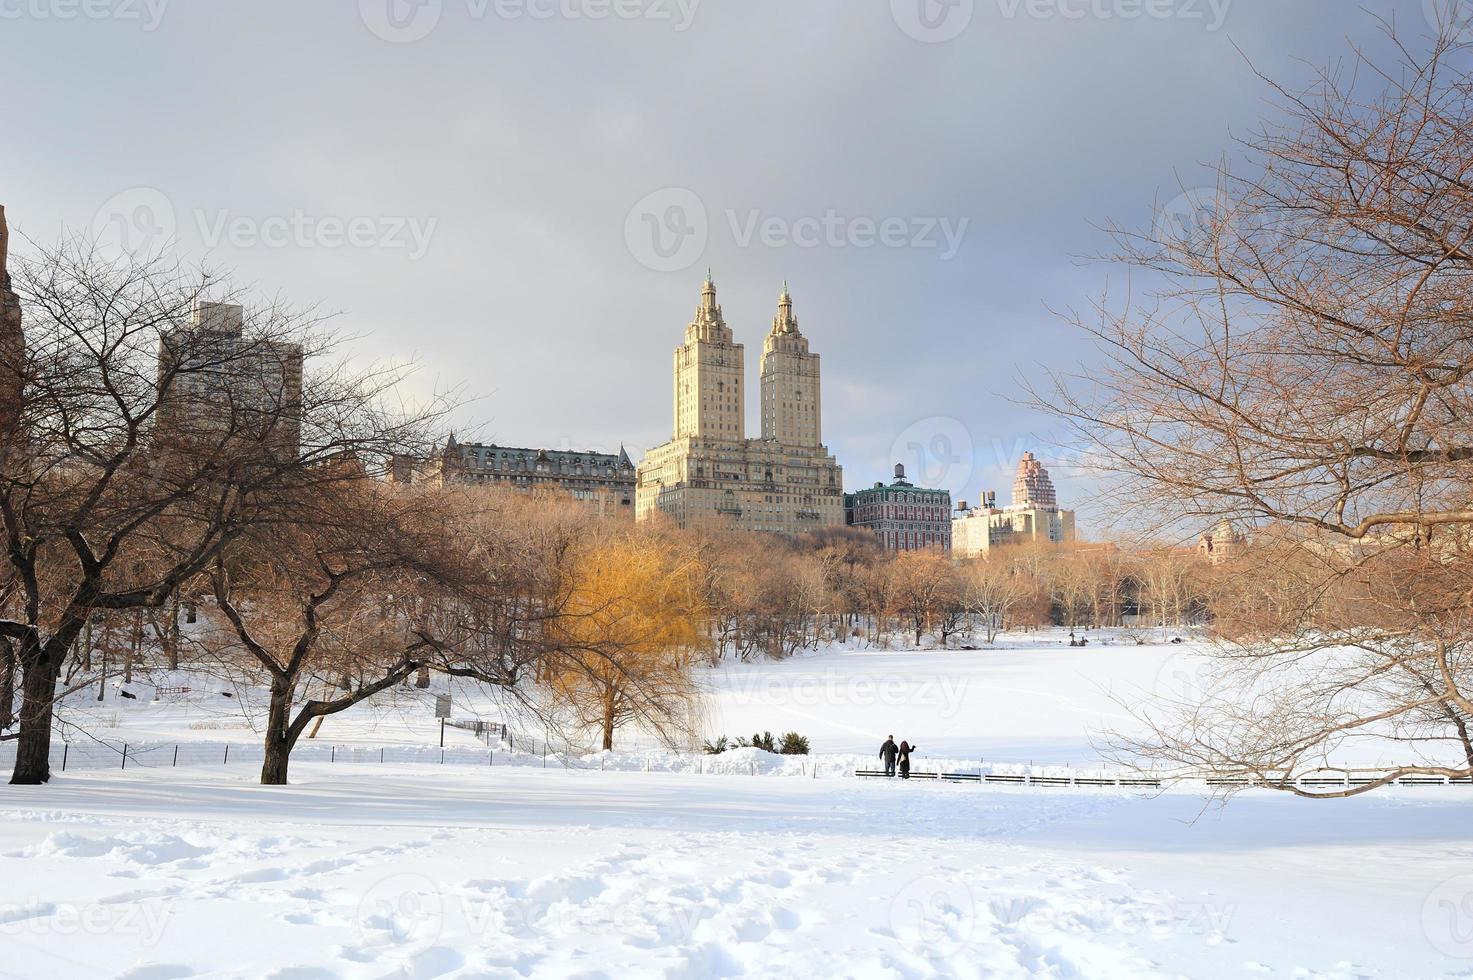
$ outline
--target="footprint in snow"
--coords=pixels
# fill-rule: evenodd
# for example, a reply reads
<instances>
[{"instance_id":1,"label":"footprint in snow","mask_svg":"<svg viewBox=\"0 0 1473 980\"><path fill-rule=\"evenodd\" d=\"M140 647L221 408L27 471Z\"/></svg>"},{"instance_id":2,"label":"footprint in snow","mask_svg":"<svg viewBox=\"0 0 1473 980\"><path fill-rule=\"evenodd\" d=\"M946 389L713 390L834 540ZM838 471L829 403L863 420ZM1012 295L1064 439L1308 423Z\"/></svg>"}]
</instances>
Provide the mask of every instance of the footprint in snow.
<instances>
[{"instance_id":1,"label":"footprint in snow","mask_svg":"<svg viewBox=\"0 0 1473 980\"><path fill-rule=\"evenodd\" d=\"M146 964L128 970L116 976L114 980L183 980L196 976L195 971L185 965L177 964Z\"/></svg>"}]
</instances>

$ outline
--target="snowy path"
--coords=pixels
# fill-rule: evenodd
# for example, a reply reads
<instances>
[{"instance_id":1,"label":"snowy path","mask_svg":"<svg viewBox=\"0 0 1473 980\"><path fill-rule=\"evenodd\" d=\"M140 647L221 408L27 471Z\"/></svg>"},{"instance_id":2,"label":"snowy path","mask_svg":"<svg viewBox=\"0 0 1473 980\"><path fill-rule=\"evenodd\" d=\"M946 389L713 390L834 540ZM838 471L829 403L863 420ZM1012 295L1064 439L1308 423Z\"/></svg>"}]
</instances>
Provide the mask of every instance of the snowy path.
<instances>
[{"instance_id":1,"label":"snowy path","mask_svg":"<svg viewBox=\"0 0 1473 980\"><path fill-rule=\"evenodd\" d=\"M311 764L296 768L292 788L255 787L248 773L212 769L67 775L48 788L0 788L0 880L12 883L0 905L0 976L129 977L138 980L196 977L830 977L1473 976L1473 943L1459 941L1473 924L1458 918L1473 889L1446 880L1473 866L1473 834L1462 797L1401 794L1328 805L1254 793L1191 824L1202 803L1186 793L1161 796L630 773L447 770L415 766L362 772Z\"/></svg>"}]
</instances>

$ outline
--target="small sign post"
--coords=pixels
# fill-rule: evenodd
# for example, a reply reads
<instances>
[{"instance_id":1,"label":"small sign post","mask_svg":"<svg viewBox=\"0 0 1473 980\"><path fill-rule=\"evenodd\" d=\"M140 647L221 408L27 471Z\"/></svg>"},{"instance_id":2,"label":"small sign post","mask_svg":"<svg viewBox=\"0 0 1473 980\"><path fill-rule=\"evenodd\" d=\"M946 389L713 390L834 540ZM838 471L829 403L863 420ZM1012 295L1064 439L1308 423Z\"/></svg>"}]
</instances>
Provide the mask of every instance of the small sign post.
<instances>
[{"instance_id":1,"label":"small sign post","mask_svg":"<svg viewBox=\"0 0 1473 980\"><path fill-rule=\"evenodd\" d=\"M450 717L452 704L450 695L436 695L435 717L440 720L441 727L440 738L440 746L443 750L445 743L445 730L446 720Z\"/></svg>"}]
</instances>

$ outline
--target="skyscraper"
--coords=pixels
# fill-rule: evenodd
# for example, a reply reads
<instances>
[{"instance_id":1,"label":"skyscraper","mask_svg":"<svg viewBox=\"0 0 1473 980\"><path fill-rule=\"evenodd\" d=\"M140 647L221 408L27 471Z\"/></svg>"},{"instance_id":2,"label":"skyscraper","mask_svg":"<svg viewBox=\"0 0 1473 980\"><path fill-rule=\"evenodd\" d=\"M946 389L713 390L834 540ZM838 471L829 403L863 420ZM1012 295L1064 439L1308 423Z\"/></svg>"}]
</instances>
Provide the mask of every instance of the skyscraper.
<instances>
[{"instance_id":1,"label":"skyscraper","mask_svg":"<svg viewBox=\"0 0 1473 980\"><path fill-rule=\"evenodd\" d=\"M288 458L300 454L301 431L303 351L300 345L246 334L242 306L201 301L196 304L191 325L168 330L161 336L159 356L159 383L161 390L157 429L161 439L206 447L225 439L246 439L257 442L271 452Z\"/></svg>"},{"instance_id":2,"label":"skyscraper","mask_svg":"<svg viewBox=\"0 0 1473 980\"><path fill-rule=\"evenodd\" d=\"M683 526L706 519L727 519L743 529L791 534L844 523L842 470L822 442L819 354L811 352L794 316L792 298L785 283L772 327L765 339L761 363L761 439L747 439L745 433L744 347L736 342L717 301L715 284L708 274L694 319L685 330L685 343L674 352L674 438L646 454L638 469L636 515L643 520L661 512Z\"/></svg>"}]
</instances>

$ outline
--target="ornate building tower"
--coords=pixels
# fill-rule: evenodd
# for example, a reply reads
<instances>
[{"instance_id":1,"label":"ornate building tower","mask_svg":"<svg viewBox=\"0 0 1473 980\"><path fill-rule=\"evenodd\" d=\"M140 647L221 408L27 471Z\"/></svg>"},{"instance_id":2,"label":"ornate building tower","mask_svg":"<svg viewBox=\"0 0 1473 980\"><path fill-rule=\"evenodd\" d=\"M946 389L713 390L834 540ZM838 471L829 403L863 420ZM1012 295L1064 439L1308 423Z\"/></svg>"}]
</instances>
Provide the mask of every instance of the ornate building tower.
<instances>
[{"instance_id":1,"label":"ornate building tower","mask_svg":"<svg viewBox=\"0 0 1473 980\"><path fill-rule=\"evenodd\" d=\"M0 206L0 435L8 436L14 432L22 405L24 342L20 301L12 289L8 266L8 229L3 206Z\"/></svg>"},{"instance_id":2,"label":"ornate building tower","mask_svg":"<svg viewBox=\"0 0 1473 980\"><path fill-rule=\"evenodd\" d=\"M686 330L684 345L676 350L674 356L675 436L738 442L744 439L745 423L743 345L735 343L716 299L716 290L709 271L695 318Z\"/></svg>"},{"instance_id":3,"label":"ornate building tower","mask_svg":"<svg viewBox=\"0 0 1473 980\"><path fill-rule=\"evenodd\" d=\"M785 281L772 327L765 340L761 363L761 404L762 438L790 446L817 447L822 445L820 372L819 354L810 352L808 341L800 332L788 288Z\"/></svg>"},{"instance_id":4,"label":"ornate building tower","mask_svg":"<svg viewBox=\"0 0 1473 980\"><path fill-rule=\"evenodd\" d=\"M1047 470L1032 452L1024 452L1018 466L1012 496L1012 505L1017 507L1056 508L1057 504L1056 490Z\"/></svg>"}]
</instances>

